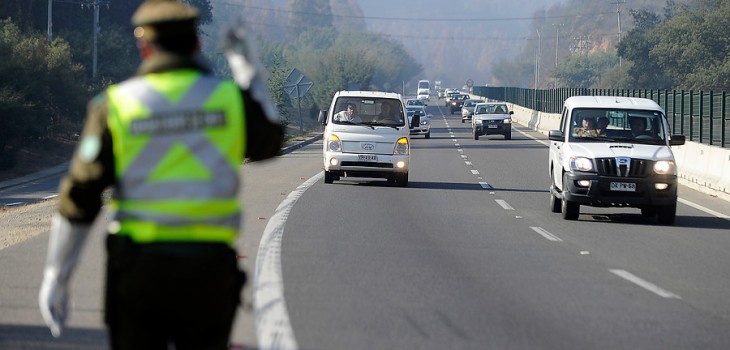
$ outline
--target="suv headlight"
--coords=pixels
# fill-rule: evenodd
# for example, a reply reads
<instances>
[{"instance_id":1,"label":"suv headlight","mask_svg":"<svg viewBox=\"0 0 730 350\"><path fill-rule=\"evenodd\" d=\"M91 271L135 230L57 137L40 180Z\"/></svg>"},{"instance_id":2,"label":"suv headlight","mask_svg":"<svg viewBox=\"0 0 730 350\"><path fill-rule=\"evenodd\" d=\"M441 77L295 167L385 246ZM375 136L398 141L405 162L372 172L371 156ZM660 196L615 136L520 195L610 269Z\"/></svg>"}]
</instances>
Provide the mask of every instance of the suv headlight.
<instances>
[{"instance_id":1,"label":"suv headlight","mask_svg":"<svg viewBox=\"0 0 730 350\"><path fill-rule=\"evenodd\" d=\"M393 154L400 155L404 155L409 154L409 146L408 139L404 137L399 139L398 138Z\"/></svg>"},{"instance_id":2,"label":"suv headlight","mask_svg":"<svg viewBox=\"0 0 730 350\"><path fill-rule=\"evenodd\" d=\"M655 162L653 169L654 173L661 175L675 174L676 172L676 167L674 161L662 160Z\"/></svg>"},{"instance_id":3,"label":"suv headlight","mask_svg":"<svg viewBox=\"0 0 730 350\"><path fill-rule=\"evenodd\" d=\"M504 119L503 123L506 124L510 124L512 123L512 119L510 118L506 118L508 119Z\"/></svg>"},{"instance_id":4,"label":"suv headlight","mask_svg":"<svg viewBox=\"0 0 730 350\"><path fill-rule=\"evenodd\" d=\"M593 171L593 163L592 159L584 157L571 157L570 160L570 168L573 170L588 172Z\"/></svg>"},{"instance_id":5,"label":"suv headlight","mask_svg":"<svg viewBox=\"0 0 730 350\"><path fill-rule=\"evenodd\" d=\"M342 143L338 136L331 134L328 141L328 145L327 149L330 151L335 152L342 152Z\"/></svg>"}]
</instances>

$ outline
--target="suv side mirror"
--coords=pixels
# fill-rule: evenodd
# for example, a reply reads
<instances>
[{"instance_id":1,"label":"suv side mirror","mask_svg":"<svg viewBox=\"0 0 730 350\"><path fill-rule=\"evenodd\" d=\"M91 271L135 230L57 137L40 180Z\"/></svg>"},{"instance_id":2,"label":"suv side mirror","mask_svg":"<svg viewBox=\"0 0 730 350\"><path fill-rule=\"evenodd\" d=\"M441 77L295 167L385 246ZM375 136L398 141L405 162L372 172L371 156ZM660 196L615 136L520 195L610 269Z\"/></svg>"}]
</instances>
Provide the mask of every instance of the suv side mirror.
<instances>
[{"instance_id":1,"label":"suv side mirror","mask_svg":"<svg viewBox=\"0 0 730 350\"><path fill-rule=\"evenodd\" d=\"M409 125L410 128L414 128L416 126L420 125L420 117L421 117L419 113L415 113L412 118Z\"/></svg>"},{"instance_id":2,"label":"suv side mirror","mask_svg":"<svg viewBox=\"0 0 730 350\"><path fill-rule=\"evenodd\" d=\"M323 125L326 125L327 123L327 111L325 110L320 110L319 113L318 118L318 122Z\"/></svg>"},{"instance_id":3,"label":"suv side mirror","mask_svg":"<svg viewBox=\"0 0 730 350\"><path fill-rule=\"evenodd\" d=\"M685 135L672 135L670 141L670 146L673 146L684 145L686 140Z\"/></svg>"},{"instance_id":4,"label":"suv side mirror","mask_svg":"<svg viewBox=\"0 0 730 350\"><path fill-rule=\"evenodd\" d=\"M548 136L549 140L554 141L560 141L560 142L564 141L564 136L562 131L558 130L550 130Z\"/></svg>"}]
</instances>

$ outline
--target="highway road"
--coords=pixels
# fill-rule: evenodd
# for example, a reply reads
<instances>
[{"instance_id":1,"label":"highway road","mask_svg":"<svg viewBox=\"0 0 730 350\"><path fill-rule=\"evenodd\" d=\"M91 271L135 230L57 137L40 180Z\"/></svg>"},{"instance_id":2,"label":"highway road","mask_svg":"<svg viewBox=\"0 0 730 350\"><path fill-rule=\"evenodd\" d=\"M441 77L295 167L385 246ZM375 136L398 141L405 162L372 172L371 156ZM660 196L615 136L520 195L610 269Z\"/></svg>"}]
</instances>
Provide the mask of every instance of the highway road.
<instances>
[{"instance_id":1,"label":"highway road","mask_svg":"<svg viewBox=\"0 0 730 350\"><path fill-rule=\"evenodd\" d=\"M412 161L409 187L395 187L380 179L344 179L327 185L322 182L321 140L272 161L245 166L243 199L246 207L244 234L237 243L242 263L252 275L257 271L257 280L246 288L246 306L241 308L233 339L234 345L251 348L354 349L730 349L730 220L730 203L682 187L675 226L660 226L642 217L638 209L582 207L579 221L566 221L549 210L546 137L517 124L511 141L495 135L473 140L467 125L433 99L429 111L433 114L431 138L415 137L412 141ZM66 338L52 341L37 312L36 298L48 236L46 231L0 251L0 348L101 348L106 342L101 316L103 257L101 234L90 242L72 286L73 308ZM0 199L48 196L47 190L36 189L24 194L18 187L0 190ZM7 216L21 208L0 211L0 223L11 226Z\"/></svg>"}]
</instances>

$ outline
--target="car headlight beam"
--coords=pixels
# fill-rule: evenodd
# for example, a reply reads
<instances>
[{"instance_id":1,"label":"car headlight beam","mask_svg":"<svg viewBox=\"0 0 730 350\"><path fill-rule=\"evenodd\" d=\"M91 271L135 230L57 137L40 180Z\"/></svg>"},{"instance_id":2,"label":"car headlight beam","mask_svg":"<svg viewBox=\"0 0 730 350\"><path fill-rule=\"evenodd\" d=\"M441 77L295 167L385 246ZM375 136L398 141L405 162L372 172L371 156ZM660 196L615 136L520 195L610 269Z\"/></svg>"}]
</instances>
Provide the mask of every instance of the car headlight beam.
<instances>
[{"instance_id":1,"label":"car headlight beam","mask_svg":"<svg viewBox=\"0 0 730 350\"><path fill-rule=\"evenodd\" d=\"M675 174L676 172L676 167L674 162L673 161L665 160L660 160L655 163L653 169L656 174L662 175Z\"/></svg>"},{"instance_id":2,"label":"car headlight beam","mask_svg":"<svg viewBox=\"0 0 730 350\"><path fill-rule=\"evenodd\" d=\"M573 170L588 172L593 171L593 162L590 158L582 157L571 157L570 160L570 168Z\"/></svg>"}]
</instances>

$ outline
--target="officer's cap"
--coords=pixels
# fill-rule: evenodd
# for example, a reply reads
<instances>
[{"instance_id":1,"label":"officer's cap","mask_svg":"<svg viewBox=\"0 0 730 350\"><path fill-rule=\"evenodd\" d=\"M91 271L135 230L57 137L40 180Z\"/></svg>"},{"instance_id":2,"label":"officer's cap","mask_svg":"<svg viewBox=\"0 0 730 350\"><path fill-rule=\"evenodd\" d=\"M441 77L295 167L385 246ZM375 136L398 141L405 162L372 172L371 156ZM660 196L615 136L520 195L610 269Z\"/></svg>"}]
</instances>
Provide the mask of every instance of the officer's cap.
<instances>
[{"instance_id":1,"label":"officer's cap","mask_svg":"<svg viewBox=\"0 0 730 350\"><path fill-rule=\"evenodd\" d=\"M134 33L136 38L143 38L146 40L153 41L161 37L195 33L199 12L197 8L175 0L146 0L136 11L132 17L132 24L136 27Z\"/></svg>"}]
</instances>

